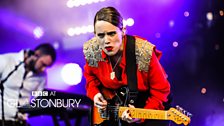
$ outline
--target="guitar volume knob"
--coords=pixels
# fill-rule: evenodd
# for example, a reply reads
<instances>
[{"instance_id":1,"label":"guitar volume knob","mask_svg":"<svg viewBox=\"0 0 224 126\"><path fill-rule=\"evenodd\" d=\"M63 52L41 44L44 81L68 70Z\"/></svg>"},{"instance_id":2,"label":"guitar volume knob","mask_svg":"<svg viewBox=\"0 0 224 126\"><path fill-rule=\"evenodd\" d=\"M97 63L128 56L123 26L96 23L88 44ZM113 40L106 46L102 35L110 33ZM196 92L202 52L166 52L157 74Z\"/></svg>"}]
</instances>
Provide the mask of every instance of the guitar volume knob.
<instances>
[{"instance_id":1,"label":"guitar volume knob","mask_svg":"<svg viewBox=\"0 0 224 126\"><path fill-rule=\"evenodd\" d=\"M132 104L134 104L134 100L131 99L130 102Z\"/></svg>"}]
</instances>

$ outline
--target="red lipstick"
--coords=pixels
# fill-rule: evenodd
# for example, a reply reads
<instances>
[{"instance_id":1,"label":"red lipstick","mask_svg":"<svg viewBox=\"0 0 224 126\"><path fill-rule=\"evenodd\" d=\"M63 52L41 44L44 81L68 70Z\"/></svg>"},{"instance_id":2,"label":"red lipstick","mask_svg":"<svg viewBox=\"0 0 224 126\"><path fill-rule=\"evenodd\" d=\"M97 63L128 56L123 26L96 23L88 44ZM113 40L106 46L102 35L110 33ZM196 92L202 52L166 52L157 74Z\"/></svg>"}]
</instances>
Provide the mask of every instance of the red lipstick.
<instances>
[{"instance_id":1,"label":"red lipstick","mask_svg":"<svg viewBox=\"0 0 224 126\"><path fill-rule=\"evenodd\" d=\"M110 47L106 47L104 48L108 51L112 51L113 47L109 46Z\"/></svg>"}]
</instances>

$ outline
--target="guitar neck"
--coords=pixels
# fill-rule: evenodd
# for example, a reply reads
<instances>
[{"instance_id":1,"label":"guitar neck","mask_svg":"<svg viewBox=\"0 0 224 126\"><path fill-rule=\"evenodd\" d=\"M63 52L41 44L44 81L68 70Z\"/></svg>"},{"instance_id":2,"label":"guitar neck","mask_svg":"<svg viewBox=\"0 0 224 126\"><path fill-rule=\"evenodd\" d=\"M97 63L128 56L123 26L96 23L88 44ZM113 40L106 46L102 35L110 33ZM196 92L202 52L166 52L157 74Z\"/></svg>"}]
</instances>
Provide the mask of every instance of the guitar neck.
<instances>
[{"instance_id":1,"label":"guitar neck","mask_svg":"<svg viewBox=\"0 0 224 126\"><path fill-rule=\"evenodd\" d=\"M138 108L122 107L121 107L119 107L119 116L120 118L122 114L126 109L130 109L129 110L131 114L131 117L134 118L149 119L165 120L168 120L167 115L167 111L161 110L144 109Z\"/></svg>"}]
</instances>

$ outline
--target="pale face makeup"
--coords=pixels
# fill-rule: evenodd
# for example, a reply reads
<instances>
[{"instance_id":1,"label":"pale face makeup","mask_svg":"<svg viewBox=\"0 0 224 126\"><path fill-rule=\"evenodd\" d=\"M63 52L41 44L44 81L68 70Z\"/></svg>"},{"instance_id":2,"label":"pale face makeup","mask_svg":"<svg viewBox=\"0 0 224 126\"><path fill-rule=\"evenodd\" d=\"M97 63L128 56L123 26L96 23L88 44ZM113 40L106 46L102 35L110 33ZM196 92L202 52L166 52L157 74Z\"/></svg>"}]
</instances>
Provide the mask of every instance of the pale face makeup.
<instances>
[{"instance_id":1,"label":"pale face makeup","mask_svg":"<svg viewBox=\"0 0 224 126\"><path fill-rule=\"evenodd\" d=\"M117 27L108 22L104 21L97 21L95 25L95 35L100 43L100 46L103 50L108 56L114 56L120 50L122 50L123 46L122 40L123 36L123 32Z\"/></svg>"}]
</instances>

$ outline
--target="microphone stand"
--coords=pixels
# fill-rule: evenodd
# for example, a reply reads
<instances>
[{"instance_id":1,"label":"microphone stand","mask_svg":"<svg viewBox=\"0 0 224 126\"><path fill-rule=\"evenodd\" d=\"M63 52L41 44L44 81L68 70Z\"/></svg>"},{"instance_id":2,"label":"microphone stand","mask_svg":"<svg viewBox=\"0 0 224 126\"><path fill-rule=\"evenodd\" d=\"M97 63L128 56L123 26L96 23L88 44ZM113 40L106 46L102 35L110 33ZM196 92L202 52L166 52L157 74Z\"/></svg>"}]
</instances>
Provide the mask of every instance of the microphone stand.
<instances>
[{"instance_id":1,"label":"microphone stand","mask_svg":"<svg viewBox=\"0 0 224 126\"><path fill-rule=\"evenodd\" d=\"M2 108L2 126L5 126L5 122L4 107L4 84L11 75L17 70L20 65L24 63L24 61L22 61L17 65L15 66L14 70L13 70L7 75L5 79L4 79L0 82L1 94L1 101L2 103L1 102Z\"/></svg>"}]
</instances>

